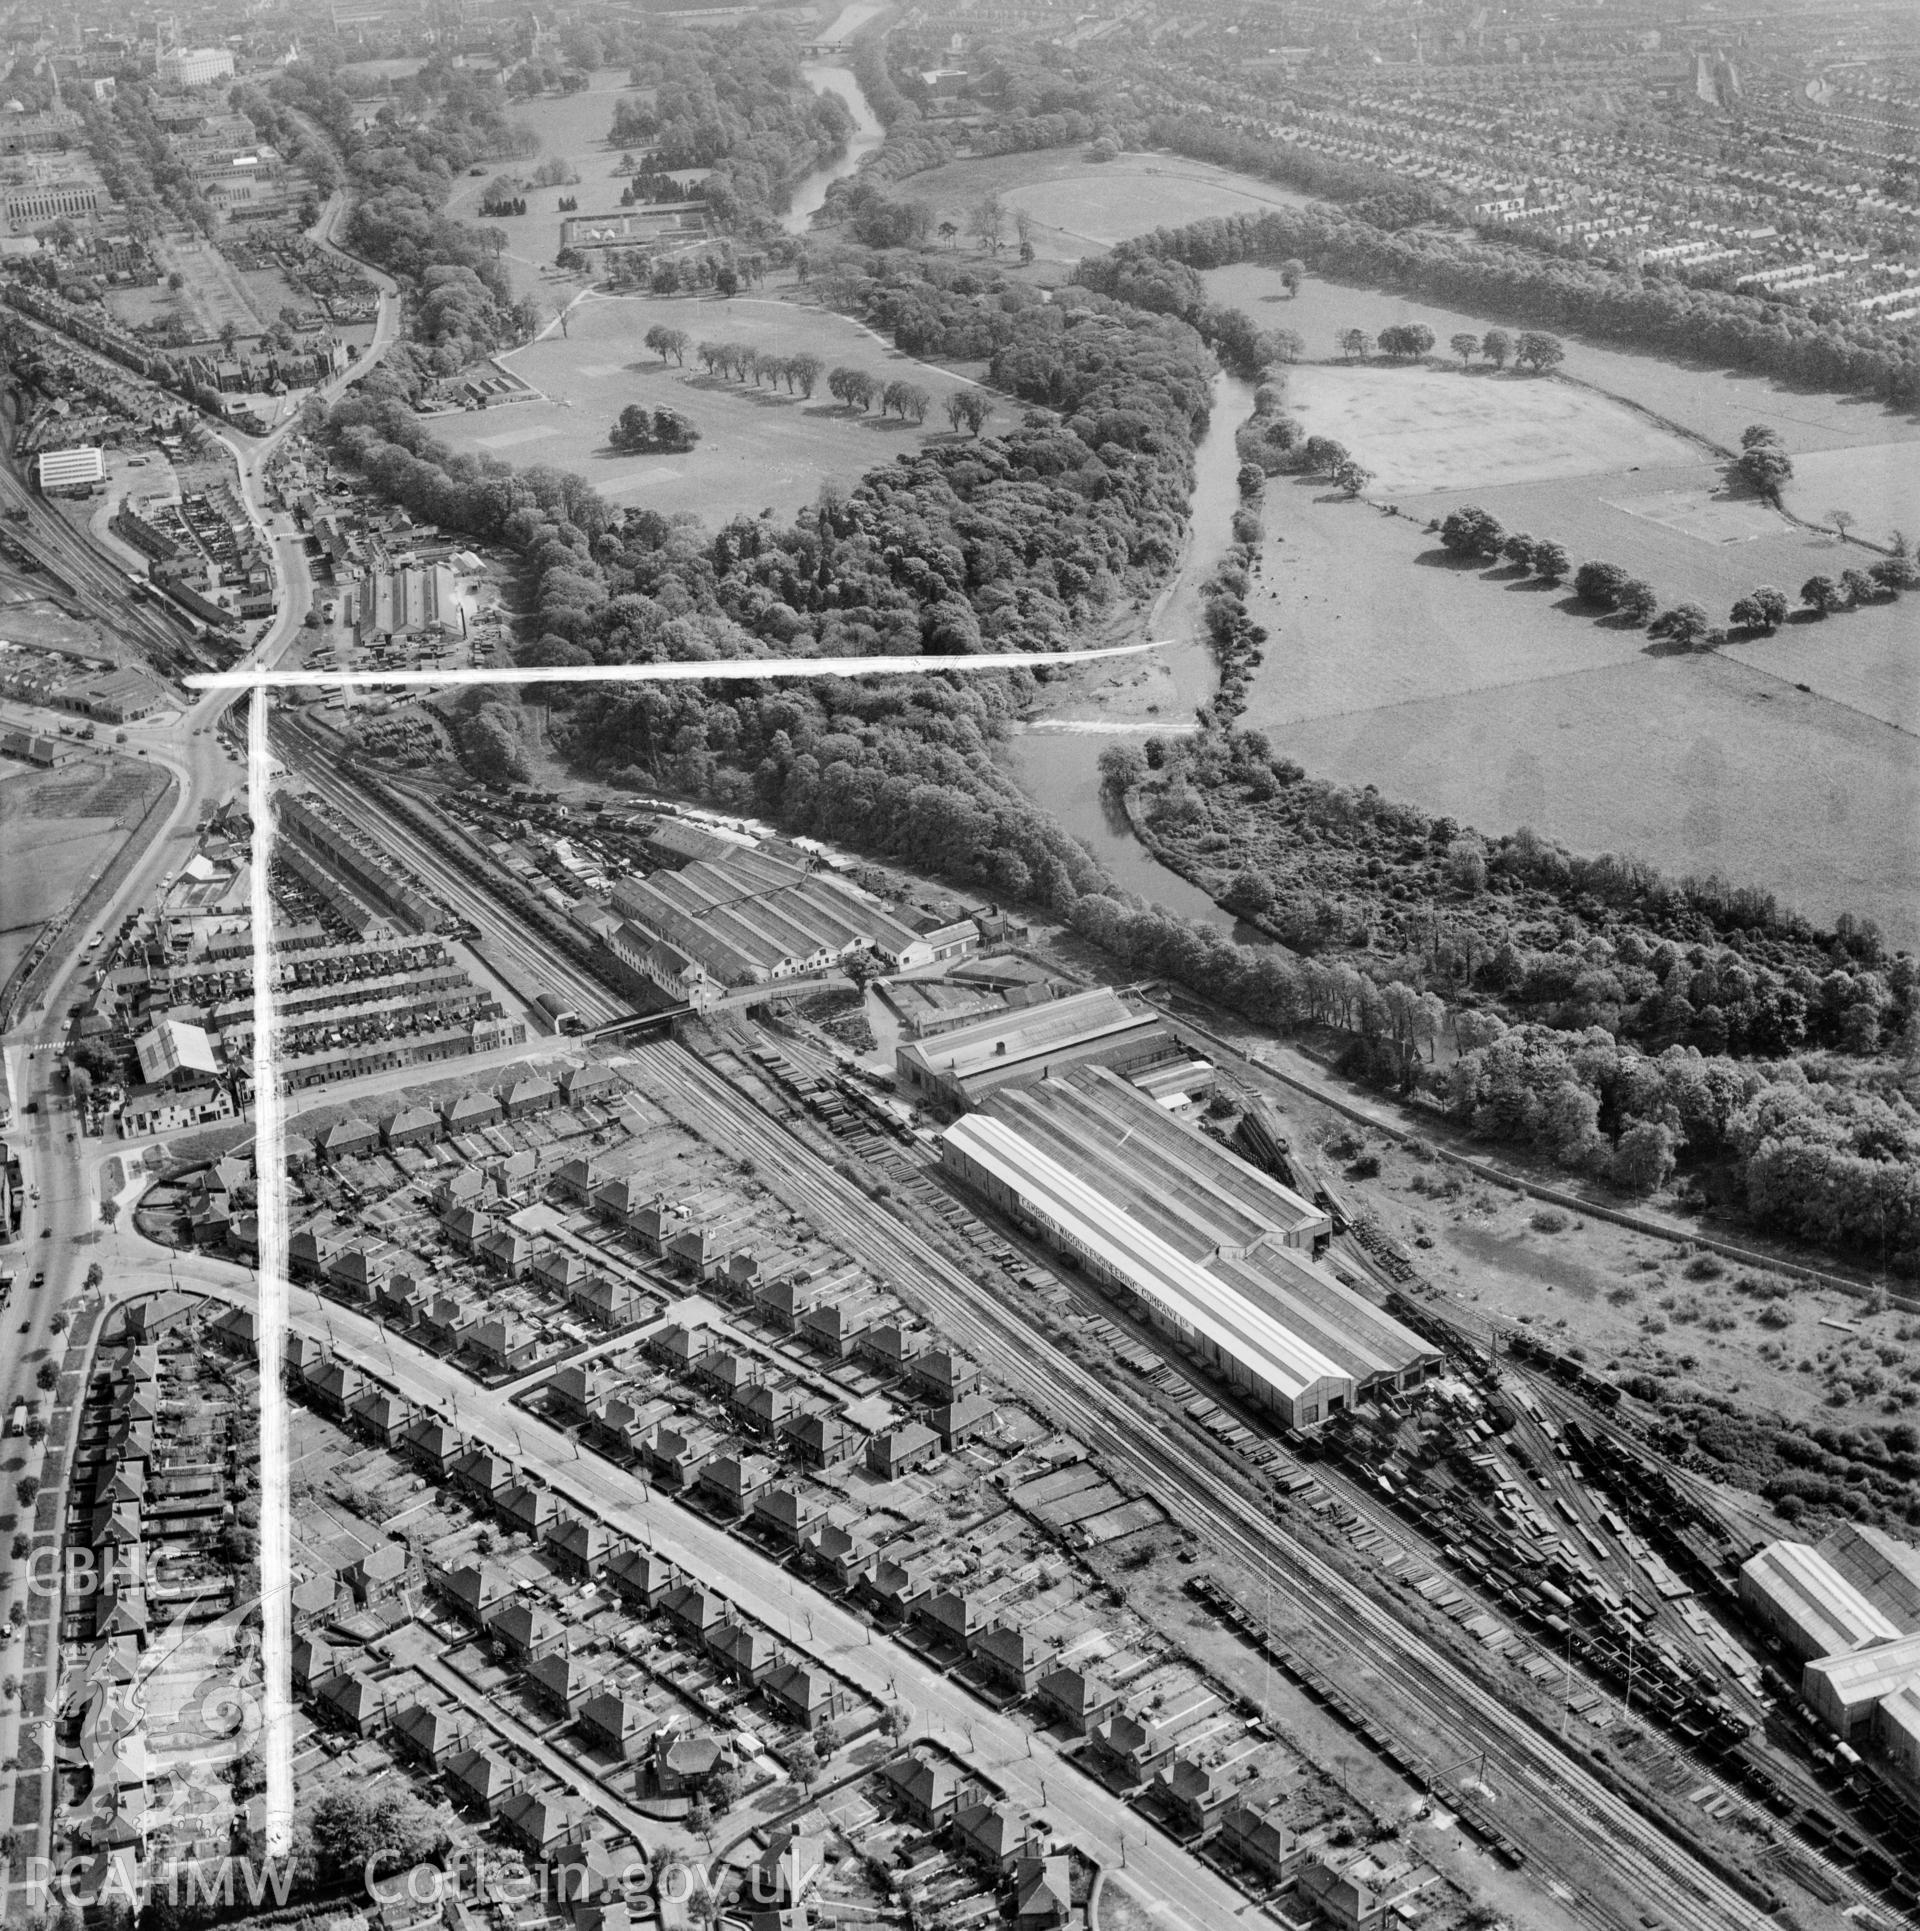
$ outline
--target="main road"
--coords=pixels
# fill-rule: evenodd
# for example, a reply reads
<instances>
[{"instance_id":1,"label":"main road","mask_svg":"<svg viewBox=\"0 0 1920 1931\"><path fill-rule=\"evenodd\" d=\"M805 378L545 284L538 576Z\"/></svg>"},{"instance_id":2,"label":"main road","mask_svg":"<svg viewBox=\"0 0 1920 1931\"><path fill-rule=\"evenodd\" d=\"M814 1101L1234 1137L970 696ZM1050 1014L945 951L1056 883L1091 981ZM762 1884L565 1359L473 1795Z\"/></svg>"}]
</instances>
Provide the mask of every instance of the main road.
<instances>
[{"instance_id":1,"label":"main road","mask_svg":"<svg viewBox=\"0 0 1920 1931\"><path fill-rule=\"evenodd\" d=\"M0 1246L0 1266L16 1275L0 1347L0 1415L21 1399L46 1401L36 1383L41 1363L56 1355L54 1321L83 1283L88 1262L104 1253L100 1232L103 1149L84 1138L64 1081L54 1077L61 1043L59 1022L84 970L78 950L87 930L75 927L64 963L0 1042L10 1078L15 1115L6 1130L9 1148L20 1157L28 1193L18 1242ZM185 710L127 725L125 750L168 768L176 782L174 801L160 831L89 925L113 930L131 910L149 901L162 874L177 867L177 849L207 806L230 794L243 779L220 728L241 693L210 691ZM312 592L303 543L288 517L270 516L263 506L265 468L298 419L290 419L256 444L229 438L248 510L274 550L279 590L276 616L244 662L272 665L285 654L300 630ZM131 599L124 571L0 466L0 495L28 507L27 527L73 580L88 614L102 615L134 640L151 639L159 619ZM374 340L347 370L314 393L329 403L384 355L399 334L399 291L393 280L359 263L381 289ZM18 1711L0 1710L0 1758L16 1755ZM312 233L328 248L346 202L337 194ZM51 1759L51 1699L43 1713L45 1754ZM24 1589L24 1564L12 1571L15 1592ZM38 1450L27 1450L26 1465L37 1465Z\"/></svg>"},{"instance_id":2,"label":"main road","mask_svg":"<svg viewBox=\"0 0 1920 1931\"><path fill-rule=\"evenodd\" d=\"M1110 1866L1125 1865L1129 1878L1153 1900L1155 1918L1169 1931L1215 1931L1248 1909L1243 1893L1144 1824L1126 1804L1067 1762L1052 1739L983 1705L935 1665L881 1636L837 1599L816 1592L779 1564L706 1518L662 1499L637 1477L581 1449L570 1436L472 1381L457 1367L386 1331L375 1321L297 1286L292 1290L293 1330L320 1341L410 1402L443 1413L461 1433L537 1471L564 1502L602 1519L617 1533L647 1544L710 1584L795 1650L830 1666L882 1705L899 1701L913 1713L915 1734L945 1740L1023 1803ZM172 1282L236 1305L254 1305L258 1293L248 1271L203 1256L171 1253L125 1233L114 1246L130 1265L110 1270L109 1293L122 1300Z\"/></svg>"}]
</instances>

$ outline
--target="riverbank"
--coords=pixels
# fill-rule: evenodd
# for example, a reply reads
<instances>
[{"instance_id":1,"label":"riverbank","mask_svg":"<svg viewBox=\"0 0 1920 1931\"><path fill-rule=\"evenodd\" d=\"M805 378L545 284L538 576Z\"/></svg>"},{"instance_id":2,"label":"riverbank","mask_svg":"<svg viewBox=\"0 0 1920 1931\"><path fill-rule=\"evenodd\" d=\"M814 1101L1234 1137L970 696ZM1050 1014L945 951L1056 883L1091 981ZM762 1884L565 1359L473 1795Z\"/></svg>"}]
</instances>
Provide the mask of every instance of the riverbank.
<instances>
[{"instance_id":1,"label":"riverbank","mask_svg":"<svg viewBox=\"0 0 1920 1931\"><path fill-rule=\"evenodd\" d=\"M850 68L840 64L818 63L803 65L802 76L818 95L835 94L854 118L854 130L840 159L804 177L795 187L781 225L789 235L805 235L835 182L852 175L885 140L885 130ZM850 7L841 18L860 10Z\"/></svg>"},{"instance_id":2,"label":"riverbank","mask_svg":"<svg viewBox=\"0 0 1920 1931\"><path fill-rule=\"evenodd\" d=\"M1253 411L1254 385L1225 371L1215 376L1209 424L1195 447L1195 479L1183 556L1178 569L1142 614L1115 619L1108 641L1164 640L1152 658L1083 668L1048 685L1042 707L1021 724L1004 757L1019 788L1087 847L1122 888L1187 917L1232 925L1204 893L1161 866L1136 838L1123 810L1101 791L1098 767L1099 752L1116 737L1138 739L1155 734L1184 735L1194 729L1196 709L1212 699L1219 677L1201 611L1201 586L1232 541L1231 520L1238 506L1236 432Z\"/></svg>"}]
</instances>

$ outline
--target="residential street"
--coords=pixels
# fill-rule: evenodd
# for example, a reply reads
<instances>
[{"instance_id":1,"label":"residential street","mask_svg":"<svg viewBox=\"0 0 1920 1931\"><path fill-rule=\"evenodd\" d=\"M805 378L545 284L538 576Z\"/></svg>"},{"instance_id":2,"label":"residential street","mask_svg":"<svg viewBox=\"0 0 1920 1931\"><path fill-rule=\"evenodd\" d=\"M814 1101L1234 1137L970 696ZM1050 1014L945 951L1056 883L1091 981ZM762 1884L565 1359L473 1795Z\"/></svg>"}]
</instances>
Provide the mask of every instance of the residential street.
<instances>
[{"instance_id":1,"label":"residential street","mask_svg":"<svg viewBox=\"0 0 1920 1931\"><path fill-rule=\"evenodd\" d=\"M829 1663L878 1700L903 1702L913 1713L915 1734L949 1741L1005 1786L1009 1794L1116 1868L1123 1864L1140 1889L1158 1901L1160 1921L1179 1931L1207 1931L1253 1908L1239 1891L1169 1844L1119 1800L1066 1761L1052 1741L988 1709L936 1667L884 1637L834 1599L820 1595L778 1564L693 1512L643 1493L635 1478L577 1447L567 1435L512 1405L505 1392L481 1390L459 1369L384 1331L378 1323L295 1285L293 1330L324 1339L339 1353L410 1400L439 1411L468 1436L509 1454L543 1475L562 1500L603 1518L614 1531L650 1545L705 1579L797 1650ZM236 1305L252 1305L255 1287L246 1270L195 1255L174 1256L139 1240L146 1260L132 1279L117 1273L111 1284L116 1298L129 1298L172 1280Z\"/></svg>"}]
</instances>

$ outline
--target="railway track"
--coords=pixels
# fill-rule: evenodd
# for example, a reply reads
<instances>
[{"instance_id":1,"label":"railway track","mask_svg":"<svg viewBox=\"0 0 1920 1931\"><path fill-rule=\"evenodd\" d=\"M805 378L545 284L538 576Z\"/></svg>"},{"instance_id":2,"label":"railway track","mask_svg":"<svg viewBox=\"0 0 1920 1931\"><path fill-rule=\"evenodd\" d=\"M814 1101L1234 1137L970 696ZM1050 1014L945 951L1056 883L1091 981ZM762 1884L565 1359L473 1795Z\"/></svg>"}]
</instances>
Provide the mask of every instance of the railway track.
<instances>
[{"instance_id":1,"label":"railway track","mask_svg":"<svg viewBox=\"0 0 1920 1931\"><path fill-rule=\"evenodd\" d=\"M1671 1606L1649 1592L1632 1564L1608 1578L1650 1608L1653 1627L1718 1681L1723 1695L1755 1724L1754 1734L1729 1752L1739 1771L1689 1755L1688 1776L1816 1876L1846 1908L1879 1916L1893 1910L1902 1924L1920 1924L1911 1902L1893 1902L1806 1834L1785 1842L1788 1827L1748 1793L1739 1780L1751 1772L1809 1815L1822 1819L1827 1837L1853 1836L1898 1870L1910 1858L1906 1844L1835 1799L1804 1760L1766 1739L1772 1705L1729 1675L1724 1663ZM1537 1364L1510 1354L1498 1362L1502 1378L1527 1390L1542 1416L1562 1425L1571 1421L1638 1458L1648 1453L1636 1429L1604 1411ZM1744 1507L1709 1477L1662 1463L1666 1478L1739 1544L1779 1533L1759 1506ZM1466 1339L1494 1349L1507 1330L1429 1282L1422 1304ZM1517 1402L1515 1439L1523 1441L1538 1466L1553 1475L1560 1458L1538 1419ZM1348 1240L1342 1251L1384 1291L1406 1294L1406 1283L1391 1278L1366 1248ZM1586 1530L1599 1530L1598 1509L1582 1483L1568 1483L1568 1494ZM1379 1516L1374 1498L1355 1484L1353 1505ZM1618 1703L1615 1689L1596 1680L1593 1686ZM1549 1502L1559 1491L1548 1483ZM1335 1472L1321 1471L1331 1486Z\"/></svg>"},{"instance_id":2,"label":"railway track","mask_svg":"<svg viewBox=\"0 0 1920 1931\"><path fill-rule=\"evenodd\" d=\"M1358 1665L1429 1730L1459 1737L1460 1752L1505 1779L1504 1802L1520 1801L1535 1828L1513 1817L1549 1867L1558 1862L1583 1914L1598 1925L1640 1931L1643 1912L1656 1905L1680 1931L1719 1931L1762 1923L1761 1911L1444 1657L1437 1655L1312 1550L1278 1532L1250 1501L1197 1479L1193 1459L1143 1428L1102 1383L857 1188L840 1182L816 1159L796 1158L796 1140L744 1099L723 1076L675 1045L651 1045L635 1051L649 1075L699 1117L723 1126L820 1228L856 1254L873 1256L1004 1383L1025 1393L1155 1495L1187 1531L1267 1576L1331 1653ZM1619 1894L1603 1898L1590 1889L1596 1833L1602 1833Z\"/></svg>"},{"instance_id":3,"label":"railway track","mask_svg":"<svg viewBox=\"0 0 1920 1931\"><path fill-rule=\"evenodd\" d=\"M27 510L27 522L8 527L46 561L57 564L71 598L85 616L125 634L173 659L188 653L185 635L127 597L126 575L35 494L12 470L0 463L0 496L10 508Z\"/></svg>"},{"instance_id":4,"label":"railway track","mask_svg":"<svg viewBox=\"0 0 1920 1931\"><path fill-rule=\"evenodd\" d=\"M631 1016L603 986L556 953L543 948L520 928L511 913L373 799L320 765L310 749L290 732L283 741L283 754L301 782L363 824L376 829L383 843L423 878L455 913L473 924L487 950L533 991L552 991L566 998L589 1025Z\"/></svg>"}]
</instances>

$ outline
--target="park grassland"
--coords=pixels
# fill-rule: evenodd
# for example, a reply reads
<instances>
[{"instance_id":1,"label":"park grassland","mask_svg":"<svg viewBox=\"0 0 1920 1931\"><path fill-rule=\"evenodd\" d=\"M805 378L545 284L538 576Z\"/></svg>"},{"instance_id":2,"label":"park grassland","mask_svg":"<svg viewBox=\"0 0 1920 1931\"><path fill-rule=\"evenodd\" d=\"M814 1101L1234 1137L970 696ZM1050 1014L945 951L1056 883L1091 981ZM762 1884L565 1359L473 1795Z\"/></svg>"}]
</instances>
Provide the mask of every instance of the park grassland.
<instances>
[{"instance_id":1,"label":"park grassland","mask_svg":"<svg viewBox=\"0 0 1920 1931\"><path fill-rule=\"evenodd\" d=\"M62 913L115 857L165 781L164 775L128 759L92 757L52 771L0 764L0 876L5 878L4 915L0 917L0 984L5 981L47 921Z\"/></svg>"},{"instance_id":2,"label":"park grassland","mask_svg":"<svg viewBox=\"0 0 1920 1931\"><path fill-rule=\"evenodd\" d=\"M616 505L695 514L710 525L769 509L783 521L817 499L825 482L849 487L870 469L948 432L944 398L969 380L905 357L856 321L815 305L789 282L770 281L753 296L587 296L571 312L568 325L502 360L546 399L435 418L435 436L455 450L574 471ZM860 367L882 383L905 378L930 391L935 405L924 424L848 410L829 396L823 378L814 396L706 374L690 350L682 368L642 346L655 323L682 330L694 341L723 340L788 357L809 351L827 365ZM668 456L618 455L608 444L608 430L625 405L678 409L700 430L692 451Z\"/></svg>"},{"instance_id":3,"label":"park grassland","mask_svg":"<svg viewBox=\"0 0 1920 1931\"><path fill-rule=\"evenodd\" d=\"M1479 486L1494 477L1513 484L1549 481L1596 472L1684 460L1694 452L1685 440L1595 391L1514 371L1362 366L1322 364L1297 367L1288 374L1288 404L1307 432L1340 441L1374 474L1368 494L1382 496Z\"/></svg>"},{"instance_id":4,"label":"park grassland","mask_svg":"<svg viewBox=\"0 0 1920 1931\"><path fill-rule=\"evenodd\" d=\"M1440 340L1503 322L1312 277L1290 298L1275 269L1244 266L1208 272L1209 295L1303 336L1312 362L1289 371L1289 405L1306 429L1345 441L1401 515L1339 500L1323 483L1269 482L1258 620L1272 631L1246 717L1315 775L1363 785L1500 833L1525 823L1577 849L1632 851L1675 873L1712 871L1762 885L1811 916L1872 915L1898 946L1920 945L1920 778L1909 735L1920 723L1912 599L1809 621L1705 655L1675 655L1536 579L1446 558L1425 525L1465 502L1586 559L1612 560L1654 584L1664 605L1695 598L1721 622L1734 599L1766 581L1794 596L1807 577L1867 563L1875 556L1728 488L1723 457L1750 421L1776 425L1799 471L1787 505L1804 518L1851 507L1862 535L1883 542L1887 525L1920 532L1920 424L1856 399L1790 391L1768 380L1686 368L1569 339L1564 377L1549 380L1331 362L1338 331L1422 320Z\"/></svg>"},{"instance_id":5,"label":"park grassland","mask_svg":"<svg viewBox=\"0 0 1920 1931\"><path fill-rule=\"evenodd\" d=\"M989 193L998 193L1009 216L1028 215L1037 255L1049 262L1071 262L1156 227L1181 225L1216 214L1308 205L1308 198L1254 178L1170 154L1132 152L1105 163L1089 161L1084 150L1074 146L959 161L909 177L897 191L932 208L934 223L953 222L959 247L978 246L966 240L968 216Z\"/></svg>"},{"instance_id":6,"label":"park grassland","mask_svg":"<svg viewBox=\"0 0 1920 1931\"><path fill-rule=\"evenodd\" d=\"M1666 604L1696 598L1720 621L1735 598L1768 581L1795 595L1806 578L1873 558L1726 486L1726 457L1748 421L1777 423L1825 506L1855 480L1863 536L1871 503L1900 500L1875 479L1920 462L1915 426L1880 409L1567 342L1566 376L1545 379L1437 366L1452 332L1483 333L1497 321L1309 277L1296 299L1269 268L1210 271L1209 294L1303 337L1308 360L1287 371L1287 407L1307 431L1340 439L1375 476L1366 501L1347 501L1320 479L1270 478L1262 511L1267 533L1249 612L1270 633L1244 719L1315 775L1366 786L1500 834L1525 823L1577 849L1631 851L1675 874L1714 872L1761 885L1817 918L1851 911L1876 918L1896 945L1920 944L1914 829L1920 810L1910 739L1920 707L1909 599L1786 628L1706 655L1677 655L1556 587L1506 567L1451 559L1426 527L1458 504L1481 504L1504 524L1646 577ZM1335 359L1339 332L1421 320L1439 337L1436 366L1348 365ZM1061 714L1111 726L1123 707L1075 693ZM1092 762L1098 739L1048 739L1057 756Z\"/></svg>"},{"instance_id":7,"label":"park grassland","mask_svg":"<svg viewBox=\"0 0 1920 1931\"><path fill-rule=\"evenodd\" d=\"M537 143L537 151L525 158L488 166L483 177L464 176L455 181L445 212L453 218L501 230L507 238L501 258L518 296L539 296L553 287L552 266L560 247L564 216L557 205L563 197L576 199L581 216L617 213L623 180L615 172L621 153L607 141L617 102L630 89L627 68L595 69L588 88L573 94L533 100L513 107L509 120ZM479 207L490 181L498 174L527 174L550 159L565 161L581 176L578 185L525 189L528 212L522 216L482 217Z\"/></svg>"},{"instance_id":8,"label":"park grassland","mask_svg":"<svg viewBox=\"0 0 1920 1931\"><path fill-rule=\"evenodd\" d=\"M1706 654L1676 654L1582 604L1567 590L1503 567L1452 560L1425 526L1429 516L1467 499L1582 556L1607 556L1661 584L1667 601L1697 594L1723 611L1731 595L1769 577L1795 587L1811 572L1841 568L1835 540L1790 526L1727 544L1609 505L1602 491L1708 500L1698 466L1501 485L1490 460L1488 488L1402 497L1400 517L1340 497L1321 482L1278 478L1267 485L1265 546L1251 612L1271 632L1245 717L1315 775L1365 786L1498 833L1526 823L1576 849L1632 851L1677 874L1709 872L1758 883L1825 920L1849 910L1877 918L1897 945L1920 942L1920 772L1912 758L1913 650L1899 604L1790 625L1777 636ZM1384 437L1369 459L1410 462Z\"/></svg>"}]
</instances>

